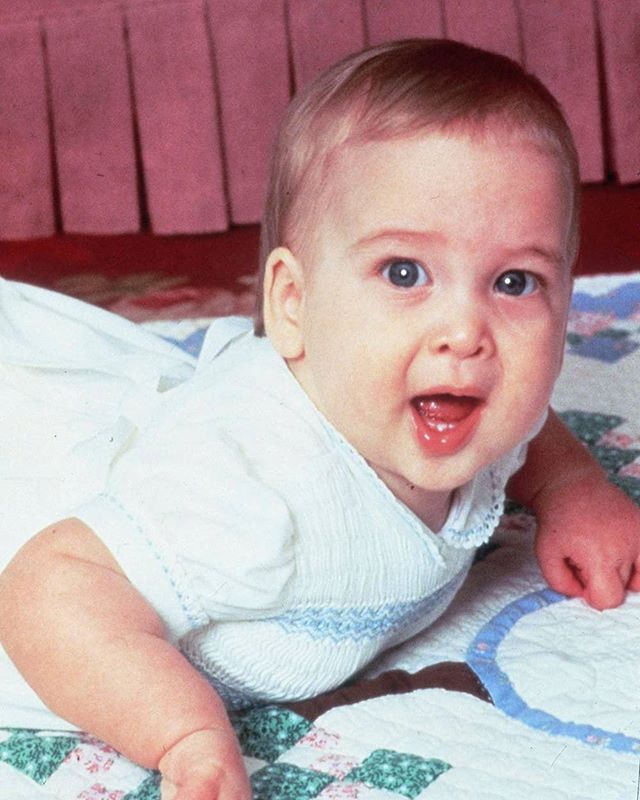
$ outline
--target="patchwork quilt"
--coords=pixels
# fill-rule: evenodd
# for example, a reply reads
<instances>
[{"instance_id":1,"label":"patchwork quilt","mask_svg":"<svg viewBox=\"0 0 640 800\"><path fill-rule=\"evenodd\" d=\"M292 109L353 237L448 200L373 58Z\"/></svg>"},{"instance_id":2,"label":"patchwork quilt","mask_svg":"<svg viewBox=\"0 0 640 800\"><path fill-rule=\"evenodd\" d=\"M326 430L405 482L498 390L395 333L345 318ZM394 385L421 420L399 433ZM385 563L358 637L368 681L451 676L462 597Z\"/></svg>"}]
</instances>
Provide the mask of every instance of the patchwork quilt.
<instances>
[{"instance_id":1,"label":"patchwork quilt","mask_svg":"<svg viewBox=\"0 0 640 800\"><path fill-rule=\"evenodd\" d=\"M467 673L481 690L471 693L450 688L420 688L409 693L385 694L357 702L332 697L312 714L304 706L257 708L234 719L257 800L471 800L637 800L640 795L640 595L632 595L622 607L600 613L549 590L540 576L532 551L534 520L520 509L510 509L493 539L478 555L469 577L447 614L421 635L383 656L363 678L373 681L390 670ZM554 406L606 468L612 480L640 503L640 273L579 279L576 283L567 337L565 365L554 398ZM0 728L0 798L19 800L156 800L159 796L159 776L127 761L109 746L86 734ZM195 353L201 344L206 319L189 319L178 323L157 321L144 324ZM357 683L350 699L358 699Z\"/></svg>"}]
</instances>

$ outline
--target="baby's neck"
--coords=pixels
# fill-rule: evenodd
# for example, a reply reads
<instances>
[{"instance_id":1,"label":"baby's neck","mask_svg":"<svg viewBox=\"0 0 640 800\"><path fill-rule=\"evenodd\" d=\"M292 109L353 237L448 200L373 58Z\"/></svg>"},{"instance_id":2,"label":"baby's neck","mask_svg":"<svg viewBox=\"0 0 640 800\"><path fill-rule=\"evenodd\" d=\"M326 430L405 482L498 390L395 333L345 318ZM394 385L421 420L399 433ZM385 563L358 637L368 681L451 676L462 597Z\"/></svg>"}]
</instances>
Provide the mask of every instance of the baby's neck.
<instances>
[{"instance_id":1,"label":"baby's neck","mask_svg":"<svg viewBox=\"0 0 640 800\"><path fill-rule=\"evenodd\" d=\"M397 476L380 475L382 479L396 496L434 533L438 533L445 523L449 513L454 493L453 491L426 491L409 483Z\"/></svg>"},{"instance_id":2,"label":"baby's neck","mask_svg":"<svg viewBox=\"0 0 640 800\"><path fill-rule=\"evenodd\" d=\"M427 498L421 497L422 491L412 502L412 498L404 499L405 504L422 520L433 533L438 533L441 529L446 521L450 511L453 494L451 491L439 493L430 493Z\"/></svg>"}]
</instances>

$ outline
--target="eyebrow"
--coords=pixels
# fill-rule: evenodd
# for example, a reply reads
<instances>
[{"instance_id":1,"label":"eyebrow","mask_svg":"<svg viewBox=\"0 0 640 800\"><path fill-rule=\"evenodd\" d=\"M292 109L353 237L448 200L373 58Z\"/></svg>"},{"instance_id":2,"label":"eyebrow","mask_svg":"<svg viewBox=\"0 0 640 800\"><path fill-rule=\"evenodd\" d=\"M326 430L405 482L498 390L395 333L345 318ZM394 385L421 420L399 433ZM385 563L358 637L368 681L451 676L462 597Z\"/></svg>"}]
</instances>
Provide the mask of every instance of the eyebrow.
<instances>
[{"instance_id":1,"label":"eyebrow","mask_svg":"<svg viewBox=\"0 0 640 800\"><path fill-rule=\"evenodd\" d=\"M356 241L349 249L353 250L368 246L383 241L395 241L413 243L427 243L435 240L446 241L444 235L436 232L406 229L384 229L367 235Z\"/></svg>"},{"instance_id":2,"label":"eyebrow","mask_svg":"<svg viewBox=\"0 0 640 800\"><path fill-rule=\"evenodd\" d=\"M361 238L349 247L350 250L357 250L381 242L390 241L413 244L424 244L436 242L445 242L446 238L443 234L433 231L423 231L407 229L392 229L376 231ZM520 247L511 248L506 251L509 258L529 256L544 260L554 266L562 267L566 259L562 253L552 248L547 248L537 245L524 245Z\"/></svg>"}]
</instances>

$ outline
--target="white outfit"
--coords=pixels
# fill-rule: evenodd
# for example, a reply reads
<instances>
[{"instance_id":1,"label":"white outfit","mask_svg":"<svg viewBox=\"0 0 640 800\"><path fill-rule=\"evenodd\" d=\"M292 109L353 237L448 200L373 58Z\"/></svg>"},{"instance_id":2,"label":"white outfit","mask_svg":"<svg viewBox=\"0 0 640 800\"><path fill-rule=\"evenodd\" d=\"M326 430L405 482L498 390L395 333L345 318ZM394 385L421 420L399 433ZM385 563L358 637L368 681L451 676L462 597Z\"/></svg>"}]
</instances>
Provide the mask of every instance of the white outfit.
<instances>
[{"instance_id":1,"label":"white outfit","mask_svg":"<svg viewBox=\"0 0 640 800\"><path fill-rule=\"evenodd\" d=\"M131 581L163 617L169 637L210 680L231 709L259 702L301 698L335 687L371 661L378 653L424 629L444 611L467 574L476 546L489 538L501 514L506 479L523 464L527 444L523 444L458 491L443 530L436 536L392 494L362 458L318 412L267 340L253 337L247 321L221 320L211 326L194 377L154 401L132 447L124 442L112 458L106 490L69 511L92 528L114 555Z\"/></svg>"},{"instance_id":2,"label":"white outfit","mask_svg":"<svg viewBox=\"0 0 640 800\"><path fill-rule=\"evenodd\" d=\"M0 279L0 571L27 538L52 522L67 516L71 509L103 490L111 463L165 391L193 374L196 360L176 346L118 316L60 294L32 286ZM47 711L17 673L0 647L0 726L71 727Z\"/></svg>"}]
</instances>

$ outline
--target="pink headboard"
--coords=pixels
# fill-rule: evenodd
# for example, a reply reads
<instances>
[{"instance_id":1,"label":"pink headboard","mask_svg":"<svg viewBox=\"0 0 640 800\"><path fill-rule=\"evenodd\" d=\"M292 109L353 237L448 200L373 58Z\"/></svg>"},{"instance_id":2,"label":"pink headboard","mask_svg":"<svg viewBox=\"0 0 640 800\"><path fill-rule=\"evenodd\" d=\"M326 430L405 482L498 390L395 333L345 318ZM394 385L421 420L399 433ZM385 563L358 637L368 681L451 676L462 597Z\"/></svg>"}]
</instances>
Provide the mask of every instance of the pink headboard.
<instances>
[{"instance_id":1,"label":"pink headboard","mask_svg":"<svg viewBox=\"0 0 640 800\"><path fill-rule=\"evenodd\" d=\"M599 182L613 175L621 184L640 181L640 0L18 0L0 0L0 240L46 236L56 231L99 234L135 232L147 226L158 235L222 231L231 223L252 223L260 218L267 160L274 129L292 91L337 57L372 43L411 35L446 36L493 49L519 59L548 85L563 104L579 145L583 181Z\"/></svg>"}]
</instances>

